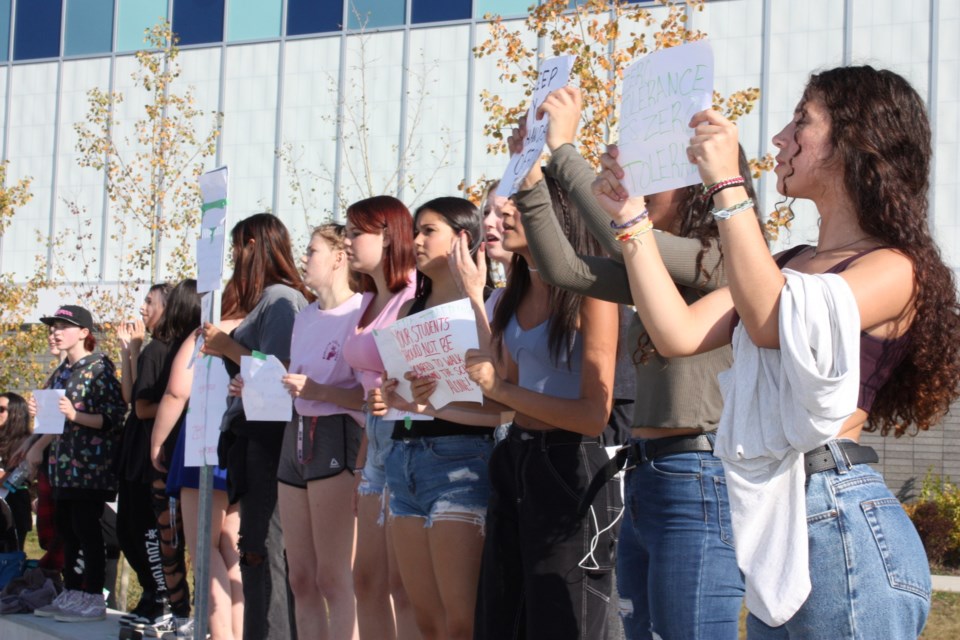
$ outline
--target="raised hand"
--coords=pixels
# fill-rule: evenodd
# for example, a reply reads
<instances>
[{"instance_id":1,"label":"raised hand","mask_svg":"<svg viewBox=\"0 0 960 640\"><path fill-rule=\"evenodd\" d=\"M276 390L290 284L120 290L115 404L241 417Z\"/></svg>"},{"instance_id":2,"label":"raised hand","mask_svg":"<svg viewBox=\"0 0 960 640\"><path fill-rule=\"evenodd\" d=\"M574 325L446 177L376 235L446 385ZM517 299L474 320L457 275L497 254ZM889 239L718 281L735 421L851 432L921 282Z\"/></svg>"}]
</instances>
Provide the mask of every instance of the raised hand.
<instances>
[{"instance_id":1,"label":"raised hand","mask_svg":"<svg viewBox=\"0 0 960 640\"><path fill-rule=\"evenodd\" d=\"M716 111L710 109L695 113L689 124L694 130L694 135L690 140L690 145L687 149L687 156L690 162L697 165L703 183L708 185L740 175L739 161L738 131L735 124Z\"/></svg>"},{"instance_id":2,"label":"raised hand","mask_svg":"<svg viewBox=\"0 0 960 640\"><path fill-rule=\"evenodd\" d=\"M475 257L470 255L470 237L463 231L454 239L448 258L449 267L458 288L462 294L476 301L482 301L484 287L486 283L486 270L485 243L481 243L476 253Z\"/></svg>"},{"instance_id":3,"label":"raised hand","mask_svg":"<svg viewBox=\"0 0 960 640\"><path fill-rule=\"evenodd\" d=\"M551 92L540 106L537 112L538 119L545 114L549 116L549 121L546 134L546 145L552 151L565 144L571 144L575 142L580 117L582 109L582 97L578 87L566 86Z\"/></svg>"}]
</instances>

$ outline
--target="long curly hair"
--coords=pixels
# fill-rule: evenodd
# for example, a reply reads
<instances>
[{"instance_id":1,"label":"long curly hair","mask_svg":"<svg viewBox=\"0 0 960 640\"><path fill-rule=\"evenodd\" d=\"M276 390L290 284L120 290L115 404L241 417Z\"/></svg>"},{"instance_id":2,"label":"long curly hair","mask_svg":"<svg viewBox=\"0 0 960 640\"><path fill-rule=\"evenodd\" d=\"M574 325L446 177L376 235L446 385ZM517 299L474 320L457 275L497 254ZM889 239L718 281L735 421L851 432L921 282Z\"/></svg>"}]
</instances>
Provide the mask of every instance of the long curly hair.
<instances>
[{"instance_id":1,"label":"long curly hair","mask_svg":"<svg viewBox=\"0 0 960 640\"><path fill-rule=\"evenodd\" d=\"M910 327L907 354L877 394L865 429L886 435L892 431L897 436L926 430L937 423L960 393L960 308L953 273L945 264L930 232L928 221L928 195L931 155L931 129L922 99L906 80L892 71L861 66L836 68L812 75L800 102L801 118L806 101L815 101L824 106L831 120L830 135L834 156L842 167L845 191L856 206L859 226L883 245L897 250L913 261L915 316Z\"/></svg>"}]
</instances>

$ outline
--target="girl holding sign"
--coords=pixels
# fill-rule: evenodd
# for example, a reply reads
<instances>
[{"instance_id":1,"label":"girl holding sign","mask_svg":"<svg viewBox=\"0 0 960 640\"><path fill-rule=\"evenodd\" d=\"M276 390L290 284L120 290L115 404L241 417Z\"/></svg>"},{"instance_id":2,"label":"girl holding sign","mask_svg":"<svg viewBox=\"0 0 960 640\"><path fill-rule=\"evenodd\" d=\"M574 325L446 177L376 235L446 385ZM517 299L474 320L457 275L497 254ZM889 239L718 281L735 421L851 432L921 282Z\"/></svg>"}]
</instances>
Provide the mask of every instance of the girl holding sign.
<instances>
[{"instance_id":1,"label":"girl holding sign","mask_svg":"<svg viewBox=\"0 0 960 640\"><path fill-rule=\"evenodd\" d=\"M725 466L738 564L745 574L750 638L917 638L930 607L930 572L920 539L902 507L868 462L877 462L876 452L857 443L863 429L901 435L909 428L928 429L947 411L960 386L960 312L954 279L929 233L927 208L931 134L922 99L901 76L866 66L832 69L812 76L789 124L772 139L779 151L775 171L781 195L813 199L821 216L818 244L798 246L772 259L752 215L754 203L741 186L717 191L712 200L725 255L729 285L690 304L679 295L649 234L635 226L622 250L634 301L658 351L677 356L703 352L733 341L734 367L720 378L725 400L715 447ZM694 131L688 153L706 185L720 184L737 174L737 128L715 111L702 111L690 121ZM619 182L624 172L608 155L593 192L614 223L624 225L645 209L643 197L629 197Z\"/></svg>"},{"instance_id":2,"label":"girl holding sign","mask_svg":"<svg viewBox=\"0 0 960 640\"><path fill-rule=\"evenodd\" d=\"M345 227L339 224L328 224L315 228L302 260L305 284L317 294L317 301L301 310L294 321L289 372L282 381L294 399L295 410L292 421L286 426L278 472L280 512L289 567L289 577L296 604L297 633L299 640L349 640L353 635L356 613L351 564L355 529L352 503L354 495L354 474L364 419L362 410L363 392L343 354L343 345L360 320L362 296L351 288L351 274L344 249Z\"/></svg>"},{"instance_id":3,"label":"girl holding sign","mask_svg":"<svg viewBox=\"0 0 960 640\"><path fill-rule=\"evenodd\" d=\"M620 317L616 305L577 295L550 286L540 278L521 225L522 208L503 212L503 248L514 253L508 282L491 321L492 339L489 347L467 354L468 373L487 398L516 410L516 417L506 439L495 448L490 461L491 492L476 614L476 638L604 638L612 583L614 533L621 502L616 487L610 482L587 505L580 506L591 478L608 460L601 437L610 416ZM569 200L551 181L557 214L569 240L585 253L598 251ZM481 291L473 278L464 278L468 294L476 302ZM458 261L461 271L469 269L470 261L461 253ZM478 322L482 337L486 322Z\"/></svg>"},{"instance_id":4,"label":"girl holding sign","mask_svg":"<svg viewBox=\"0 0 960 640\"><path fill-rule=\"evenodd\" d=\"M409 211L401 201L389 196L377 196L353 203L347 210L346 235L344 245L349 267L360 274L360 284L362 313L359 322L344 344L343 353L368 399L379 393L384 366L379 354L372 332L394 322L400 309L415 294L415 279L412 225ZM390 446L392 424L369 412L369 407L365 402L366 424L356 464L362 470L357 479L357 542L353 573L357 607L359 633L362 640L405 640L418 637L412 610L397 571L385 520L386 479L384 461Z\"/></svg>"},{"instance_id":5,"label":"girl holding sign","mask_svg":"<svg viewBox=\"0 0 960 640\"><path fill-rule=\"evenodd\" d=\"M619 458L627 467L624 481L625 509L617 550L617 578L624 631L629 640L649 639L651 631L665 638L736 638L744 588L734 553L723 468L712 447L722 405L716 374L729 368L733 358L728 346L687 358L666 358L653 350L641 319L631 311L625 355L631 359L637 379L630 443ZM552 154L546 171L559 179L580 209L591 232L614 258L579 255L563 238L543 185L517 195L524 210L523 224L543 279L567 290L623 304L633 304L626 269L619 258L623 245L590 191L596 171L576 150L575 141L581 106L578 88L559 89L546 99L541 109L550 116L546 140ZM650 195L646 205L656 241L683 298L691 303L727 283L716 224L699 185ZM740 149L739 177L753 197L749 165ZM697 615L677 615L677 607L698 611Z\"/></svg>"},{"instance_id":6,"label":"girl holding sign","mask_svg":"<svg viewBox=\"0 0 960 640\"><path fill-rule=\"evenodd\" d=\"M425 412L434 419L393 422L393 445L386 462L395 549L401 576L416 611L417 621L424 638L472 639L473 623L489 491L488 462L493 446L493 429L502 422L500 407L490 402L480 410L474 405L450 404L439 410L407 403L395 393L396 381L388 380L384 387L388 404L403 410ZM451 248L466 243L471 256L476 255L482 239L480 214L475 206L463 198L443 197L429 201L417 209L414 219L416 261L419 274L416 299L406 304L399 317L409 316L464 297L449 263ZM474 312L484 316L482 292L474 303ZM409 377L435 387L432 379Z\"/></svg>"},{"instance_id":7,"label":"girl holding sign","mask_svg":"<svg viewBox=\"0 0 960 640\"><path fill-rule=\"evenodd\" d=\"M113 363L102 353L94 353L93 319L89 311L79 306L65 305L41 321L53 328L54 344L67 356L54 373L53 389L62 389L66 392L58 405L65 420L63 432L51 444L49 461L51 482L54 492L56 529L65 546L64 592L49 606L36 610L34 614L71 622L79 622L105 619L105 550L100 520L106 502L113 500L117 489L117 479L111 464L126 409ZM83 572L74 571L81 549L83 554ZM36 414L36 401L31 398L29 404L32 414Z\"/></svg>"}]
</instances>

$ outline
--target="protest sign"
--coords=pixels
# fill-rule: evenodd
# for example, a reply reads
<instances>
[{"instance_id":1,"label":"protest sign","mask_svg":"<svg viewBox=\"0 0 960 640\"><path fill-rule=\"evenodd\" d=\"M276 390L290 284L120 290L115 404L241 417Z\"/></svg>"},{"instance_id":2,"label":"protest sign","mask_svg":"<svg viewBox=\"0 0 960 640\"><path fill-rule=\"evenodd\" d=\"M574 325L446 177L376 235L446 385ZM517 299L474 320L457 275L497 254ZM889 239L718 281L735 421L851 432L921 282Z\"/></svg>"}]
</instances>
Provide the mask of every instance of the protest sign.
<instances>
[{"instance_id":1,"label":"protest sign","mask_svg":"<svg viewBox=\"0 0 960 640\"><path fill-rule=\"evenodd\" d=\"M189 405L185 420L185 438L184 465L188 467L199 467L205 464L214 465L218 464L217 448L219 440L221 419L227 407L227 397L229 378L221 358L202 354L196 359Z\"/></svg>"},{"instance_id":2,"label":"protest sign","mask_svg":"<svg viewBox=\"0 0 960 640\"><path fill-rule=\"evenodd\" d=\"M226 228L227 186L228 173L227 166L202 174L198 180L203 202L202 208L201 232L196 245L197 273L197 291L201 293L218 290L222 288Z\"/></svg>"},{"instance_id":3,"label":"protest sign","mask_svg":"<svg viewBox=\"0 0 960 640\"><path fill-rule=\"evenodd\" d=\"M688 126L693 114L711 107L714 84L714 66L712 50L708 41L697 41L654 52L638 60L625 70L619 120L619 162L625 173L623 184L631 195L646 195L697 184L700 180L697 167L687 159L686 150L694 131Z\"/></svg>"},{"instance_id":4,"label":"protest sign","mask_svg":"<svg viewBox=\"0 0 960 640\"><path fill-rule=\"evenodd\" d=\"M34 390L32 394L37 404L37 412L34 418L34 428L33 433L38 434L58 435L63 433L65 425L65 417L59 408L59 399L65 396L65 391L61 389L54 390Z\"/></svg>"},{"instance_id":5,"label":"protest sign","mask_svg":"<svg viewBox=\"0 0 960 640\"><path fill-rule=\"evenodd\" d=\"M536 116L536 111L551 92L567 85L576 56L567 55L547 59L542 64L532 96L531 106L526 117L526 135L522 152L512 157L499 184L496 194L507 198L516 192L524 178L533 166L539 160L544 148L548 119L546 113L539 121Z\"/></svg>"},{"instance_id":6,"label":"protest sign","mask_svg":"<svg viewBox=\"0 0 960 640\"><path fill-rule=\"evenodd\" d=\"M241 376L243 380L242 398L245 416L248 421L290 421L292 417L292 397L282 383L282 378L287 372L282 362L273 355L267 355L254 351L252 356L241 356Z\"/></svg>"},{"instance_id":7,"label":"protest sign","mask_svg":"<svg viewBox=\"0 0 960 640\"><path fill-rule=\"evenodd\" d=\"M388 375L400 381L397 392L408 401L412 401L411 384L402 377L409 370L421 377L429 377L438 380L437 388L430 397L430 403L438 409L453 401L482 402L482 392L470 379L466 371L464 357L466 350L479 347L475 317L468 298L437 306L399 320L383 329L374 331L373 335Z\"/></svg>"}]
</instances>

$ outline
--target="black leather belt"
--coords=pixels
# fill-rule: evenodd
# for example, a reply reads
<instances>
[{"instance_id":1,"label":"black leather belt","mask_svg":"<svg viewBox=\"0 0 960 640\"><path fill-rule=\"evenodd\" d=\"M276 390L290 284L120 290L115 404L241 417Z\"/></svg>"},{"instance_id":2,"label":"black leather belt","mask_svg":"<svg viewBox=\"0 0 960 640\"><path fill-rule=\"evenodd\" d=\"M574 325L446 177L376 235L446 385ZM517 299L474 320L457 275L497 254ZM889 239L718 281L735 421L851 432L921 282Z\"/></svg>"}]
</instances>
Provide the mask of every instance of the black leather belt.
<instances>
[{"instance_id":1,"label":"black leather belt","mask_svg":"<svg viewBox=\"0 0 960 640\"><path fill-rule=\"evenodd\" d=\"M824 445L804 454L804 465L807 476L820 472L837 468L837 463L828 445ZM867 463L879 463L879 457L873 448L850 441L837 441L848 466Z\"/></svg>"},{"instance_id":2,"label":"black leather belt","mask_svg":"<svg viewBox=\"0 0 960 640\"><path fill-rule=\"evenodd\" d=\"M705 434L674 436L657 439L648 439L633 441L617 450L616 455L597 471L581 500L580 507L581 515L585 514L593 500L603 485L614 477L622 468L630 469L646 462L668 455L693 452L713 452L713 440Z\"/></svg>"}]
</instances>

